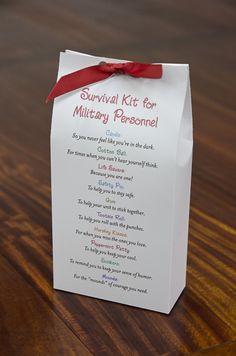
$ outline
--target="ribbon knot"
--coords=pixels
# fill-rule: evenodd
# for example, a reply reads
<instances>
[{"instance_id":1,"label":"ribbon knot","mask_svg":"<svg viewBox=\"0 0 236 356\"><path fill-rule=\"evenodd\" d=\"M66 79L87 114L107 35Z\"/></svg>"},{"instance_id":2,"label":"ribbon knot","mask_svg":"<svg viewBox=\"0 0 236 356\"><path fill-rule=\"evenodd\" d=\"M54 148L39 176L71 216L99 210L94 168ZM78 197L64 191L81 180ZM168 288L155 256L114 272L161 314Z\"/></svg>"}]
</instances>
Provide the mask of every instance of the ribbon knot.
<instances>
[{"instance_id":1,"label":"ribbon knot","mask_svg":"<svg viewBox=\"0 0 236 356\"><path fill-rule=\"evenodd\" d=\"M129 75L133 77L139 78L160 79L162 76L162 64L147 64L134 62L116 63L111 63L101 62L100 64L88 67L82 69L68 74L61 77L52 90L45 101L47 102L59 96L79 88L104 80L108 78L114 74L125 74Z\"/></svg>"},{"instance_id":2,"label":"ribbon knot","mask_svg":"<svg viewBox=\"0 0 236 356\"><path fill-rule=\"evenodd\" d=\"M114 74L126 74L126 71L127 63L111 63L101 62L100 65L99 69L103 72Z\"/></svg>"}]
</instances>

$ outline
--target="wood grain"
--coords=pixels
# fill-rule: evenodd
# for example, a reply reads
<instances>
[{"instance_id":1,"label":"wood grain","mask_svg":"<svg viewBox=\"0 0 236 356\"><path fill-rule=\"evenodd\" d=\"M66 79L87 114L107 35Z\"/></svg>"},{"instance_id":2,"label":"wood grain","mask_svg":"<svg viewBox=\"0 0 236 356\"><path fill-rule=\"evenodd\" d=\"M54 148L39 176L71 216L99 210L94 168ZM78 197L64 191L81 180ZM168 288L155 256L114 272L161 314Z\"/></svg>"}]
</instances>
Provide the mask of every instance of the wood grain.
<instances>
[{"instance_id":1,"label":"wood grain","mask_svg":"<svg viewBox=\"0 0 236 356\"><path fill-rule=\"evenodd\" d=\"M1 82L0 109L0 220L1 224L0 245L0 355L168 355L236 355L236 276L235 141L235 64L236 60L235 41L236 20L235 2L228 0L205 0L204 4L195 1L151 0L109 0L91 1L79 0L55 1L12 0L0 2L0 70ZM51 108L43 103L55 79L58 62L58 52L67 48L106 56L152 62L177 62L190 64L194 120L194 154L190 222L187 286L170 315L166 315L59 291L52 290L52 263L49 144Z\"/></svg>"},{"instance_id":2,"label":"wood grain","mask_svg":"<svg viewBox=\"0 0 236 356\"><path fill-rule=\"evenodd\" d=\"M14 355L46 355L57 354L74 355L76 354L91 355L87 348L83 345L73 333L48 305L42 299L38 294L4 258L0 255L0 260L1 276L0 280L1 296L0 303L1 317L0 332L1 336L0 351L1 355L7 354Z\"/></svg>"}]
</instances>

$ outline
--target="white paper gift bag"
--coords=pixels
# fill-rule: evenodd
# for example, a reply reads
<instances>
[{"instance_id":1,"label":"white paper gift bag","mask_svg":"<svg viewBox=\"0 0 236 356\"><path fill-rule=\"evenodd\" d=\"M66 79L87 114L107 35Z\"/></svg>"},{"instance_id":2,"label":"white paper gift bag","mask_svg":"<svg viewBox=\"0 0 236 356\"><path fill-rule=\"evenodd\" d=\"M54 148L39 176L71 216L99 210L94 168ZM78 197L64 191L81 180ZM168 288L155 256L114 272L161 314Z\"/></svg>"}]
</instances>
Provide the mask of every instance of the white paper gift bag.
<instances>
[{"instance_id":1,"label":"white paper gift bag","mask_svg":"<svg viewBox=\"0 0 236 356\"><path fill-rule=\"evenodd\" d=\"M185 286L186 280L186 270L192 151L192 115L188 64L161 64L162 74L160 78L141 77L124 74L122 68L104 79L96 78L92 83L75 88L76 82L70 87L70 79L65 82L66 90L54 100L51 131L51 173L54 288L111 301L162 312L169 313ZM99 65L118 63L127 63L126 61L92 56L70 51L60 54L58 79L67 75L78 71L77 76L88 73L88 68Z\"/></svg>"}]
</instances>

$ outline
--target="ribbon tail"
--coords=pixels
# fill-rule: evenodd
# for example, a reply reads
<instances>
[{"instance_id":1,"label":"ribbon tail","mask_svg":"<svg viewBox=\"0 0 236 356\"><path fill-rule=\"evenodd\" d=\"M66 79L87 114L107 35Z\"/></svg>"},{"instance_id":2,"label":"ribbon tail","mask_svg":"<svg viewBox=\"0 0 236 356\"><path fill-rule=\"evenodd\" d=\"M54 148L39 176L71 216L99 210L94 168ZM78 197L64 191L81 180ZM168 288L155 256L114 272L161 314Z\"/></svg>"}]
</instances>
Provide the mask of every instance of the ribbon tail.
<instances>
[{"instance_id":1,"label":"ribbon tail","mask_svg":"<svg viewBox=\"0 0 236 356\"><path fill-rule=\"evenodd\" d=\"M112 75L112 73L103 72L99 70L100 65L96 65L79 70L66 75L62 76L59 80L55 85L49 94L46 100L46 104L47 103L57 97L69 92L85 86L93 83L96 82L106 79Z\"/></svg>"},{"instance_id":2,"label":"ribbon tail","mask_svg":"<svg viewBox=\"0 0 236 356\"><path fill-rule=\"evenodd\" d=\"M148 64L140 63L131 62L127 63L127 73L134 77L143 78L154 79L158 79L162 78L163 73L163 69L162 64Z\"/></svg>"}]
</instances>

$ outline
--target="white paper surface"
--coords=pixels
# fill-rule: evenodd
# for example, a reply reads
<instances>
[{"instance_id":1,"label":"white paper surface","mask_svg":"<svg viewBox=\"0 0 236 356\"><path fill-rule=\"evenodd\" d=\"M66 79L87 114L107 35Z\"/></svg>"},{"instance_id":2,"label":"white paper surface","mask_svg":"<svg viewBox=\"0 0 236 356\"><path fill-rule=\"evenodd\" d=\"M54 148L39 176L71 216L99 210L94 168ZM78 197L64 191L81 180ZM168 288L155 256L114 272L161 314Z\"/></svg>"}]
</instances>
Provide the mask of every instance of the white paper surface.
<instances>
[{"instance_id":1,"label":"white paper surface","mask_svg":"<svg viewBox=\"0 0 236 356\"><path fill-rule=\"evenodd\" d=\"M54 288L162 312L169 313L185 285L187 248L190 182L191 178L192 146L192 120L188 65L163 64L163 77L159 79L145 79L119 75L63 95L54 101L51 132L51 164ZM58 77L103 61L122 62L121 60L97 57L69 51L61 53ZM152 122L153 126L143 124Z\"/></svg>"}]
</instances>

